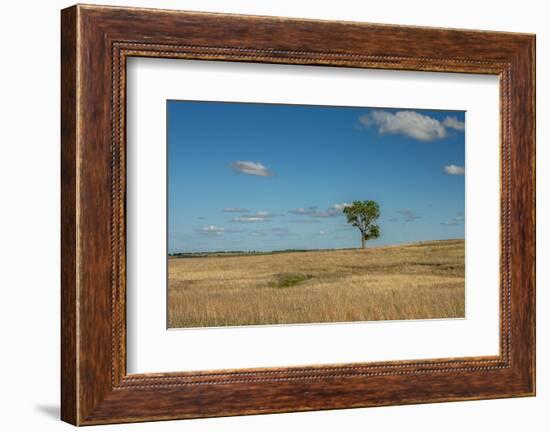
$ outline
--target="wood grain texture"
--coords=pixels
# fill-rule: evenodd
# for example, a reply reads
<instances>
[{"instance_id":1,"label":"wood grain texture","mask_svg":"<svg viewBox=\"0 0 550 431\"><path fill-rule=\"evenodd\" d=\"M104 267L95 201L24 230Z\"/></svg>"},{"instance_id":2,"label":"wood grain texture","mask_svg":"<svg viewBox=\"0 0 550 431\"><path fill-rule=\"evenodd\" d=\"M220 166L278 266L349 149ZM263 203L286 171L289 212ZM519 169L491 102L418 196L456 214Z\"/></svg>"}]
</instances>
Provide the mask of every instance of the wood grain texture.
<instances>
[{"instance_id":1,"label":"wood grain texture","mask_svg":"<svg viewBox=\"0 0 550 431\"><path fill-rule=\"evenodd\" d=\"M535 388L535 202L534 82L535 40L533 35L244 16L79 5L62 11L62 420L78 425L198 417L328 409L533 395ZM125 192L125 140L126 58L137 56L349 67L495 74L501 77L501 347L499 357L442 358L433 360L258 369L126 375L125 339Z\"/></svg>"},{"instance_id":2,"label":"wood grain texture","mask_svg":"<svg viewBox=\"0 0 550 431\"><path fill-rule=\"evenodd\" d=\"M77 422L78 399L77 390L77 338L76 251L76 131L76 75L77 52L76 47L76 9L72 8L62 14L61 31L61 209L61 253L62 257L61 276L61 311L62 315L61 326L61 416L63 420L72 423Z\"/></svg>"}]
</instances>

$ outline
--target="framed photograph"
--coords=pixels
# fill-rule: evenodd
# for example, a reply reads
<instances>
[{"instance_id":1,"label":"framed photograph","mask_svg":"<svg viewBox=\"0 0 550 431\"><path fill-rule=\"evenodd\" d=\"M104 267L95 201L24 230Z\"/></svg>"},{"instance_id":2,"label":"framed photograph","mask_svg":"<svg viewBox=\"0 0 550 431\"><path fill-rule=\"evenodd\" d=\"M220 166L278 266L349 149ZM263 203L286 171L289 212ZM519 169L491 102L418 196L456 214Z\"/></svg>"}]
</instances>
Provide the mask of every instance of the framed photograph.
<instances>
[{"instance_id":1,"label":"framed photograph","mask_svg":"<svg viewBox=\"0 0 550 431\"><path fill-rule=\"evenodd\" d=\"M307 105L169 100L167 104L168 214L168 328L382 321L413 319L448 319L465 317L465 112L446 111ZM137 264L146 270L148 257ZM142 218L144 208L133 212ZM130 253L140 254L138 245Z\"/></svg>"},{"instance_id":2,"label":"framed photograph","mask_svg":"<svg viewBox=\"0 0 550 431\"><path fill-rule=\"evenodd\" d=\"M528 396L535 395L535 35L81 5L62 10L62 185L62 420L83 425Z\"/></svg>"}]
</instances>

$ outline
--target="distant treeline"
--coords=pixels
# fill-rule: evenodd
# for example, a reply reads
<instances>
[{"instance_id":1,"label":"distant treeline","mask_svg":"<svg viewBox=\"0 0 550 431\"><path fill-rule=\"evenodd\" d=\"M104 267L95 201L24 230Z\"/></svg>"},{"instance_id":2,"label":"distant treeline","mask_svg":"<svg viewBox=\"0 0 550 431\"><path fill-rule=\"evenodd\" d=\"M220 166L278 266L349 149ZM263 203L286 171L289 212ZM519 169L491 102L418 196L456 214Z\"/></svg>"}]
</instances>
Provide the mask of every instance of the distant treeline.
<instances>
[{"instance_id":1,"label":"distant treeline","mask_svg":"<svg viewBox=\"0 0 550 431\"><path fill-rule=\"evenodd\" d=\"M213 257L227 256L260 255L267 255L285 253L297 253L302 252L323 251L326 249L282 249L284 250L264 251L243 251L239 250L225 251L203 252L195 252L173 253L169 253L168 256L172 258L190 258Z\"/></svg>"},{"instance_id":2,"label":"distant treeline","mask_svg":"<svg viewBox=\"0 0 550 431\"><path fill-rule=\"evenodd\" d=\"M271 255L285 253L317 252L344 250L352 250L355 248L337 248L333 249L287 249L268 251L256 251L254 250L250 251L238 250L224 251L202 252L192 252L168 253L169 258L192 258L215 257L247 256L254 255ZM464 238L450 238L452 239L438 240L415 241L407 243L388 245L381 246L382 248L387 247L394 247L418 245L445 242L449 243L454 242L464 242ZM377 248L379 247L371 247L371 249Z\"/></svg>"}]
</instances>

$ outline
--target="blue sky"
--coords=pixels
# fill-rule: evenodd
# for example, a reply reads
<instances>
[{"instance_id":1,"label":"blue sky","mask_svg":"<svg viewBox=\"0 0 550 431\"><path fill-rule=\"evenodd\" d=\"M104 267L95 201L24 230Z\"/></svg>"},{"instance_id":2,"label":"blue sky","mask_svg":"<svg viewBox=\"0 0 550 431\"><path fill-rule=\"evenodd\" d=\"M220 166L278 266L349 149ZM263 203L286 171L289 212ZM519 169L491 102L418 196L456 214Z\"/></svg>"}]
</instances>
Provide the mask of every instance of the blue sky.
<instances>
[{"instance_id":1,"label":"blue sky","mask_svg":"<svg viewBox=\"0 0 550 431\"><path fill-rule=\"evenodd\" d=\"M464 238L465 177L464 172L465 148L464 128L465 114L461 111L421 110L208 102L168 101L168 252L248 250L266 251L293 248L347 248L360 246L359 231L347 224L341 208L354 200L376 200L381 208L380 227L382 236L366 245L373 246L435 239Z\"/></svg>"}]
</instances>

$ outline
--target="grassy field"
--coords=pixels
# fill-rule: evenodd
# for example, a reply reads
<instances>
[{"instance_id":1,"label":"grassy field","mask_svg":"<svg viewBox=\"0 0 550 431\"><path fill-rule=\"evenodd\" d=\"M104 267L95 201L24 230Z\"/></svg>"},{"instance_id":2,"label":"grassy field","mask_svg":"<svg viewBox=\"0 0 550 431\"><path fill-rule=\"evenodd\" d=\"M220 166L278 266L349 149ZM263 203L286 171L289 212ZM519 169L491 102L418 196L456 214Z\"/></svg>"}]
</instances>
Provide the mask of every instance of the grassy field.
<instances>
[{"instance_id":1,"label":"grassy field","mask_svg":"<svg viewBox=\"0 0 550 431\"><path fill-rule=\"evenodd\" d=\"M198 327L387 320L464 317L464 240L445 240L358 250L329 250L267 254L169 258L168 314L170 327Z\"/></svg>"}]
</instances>

